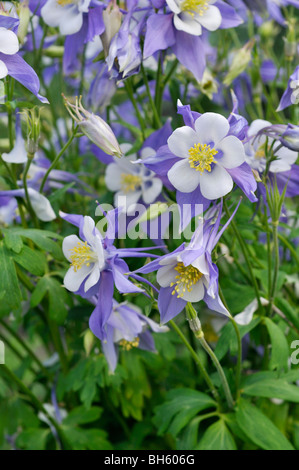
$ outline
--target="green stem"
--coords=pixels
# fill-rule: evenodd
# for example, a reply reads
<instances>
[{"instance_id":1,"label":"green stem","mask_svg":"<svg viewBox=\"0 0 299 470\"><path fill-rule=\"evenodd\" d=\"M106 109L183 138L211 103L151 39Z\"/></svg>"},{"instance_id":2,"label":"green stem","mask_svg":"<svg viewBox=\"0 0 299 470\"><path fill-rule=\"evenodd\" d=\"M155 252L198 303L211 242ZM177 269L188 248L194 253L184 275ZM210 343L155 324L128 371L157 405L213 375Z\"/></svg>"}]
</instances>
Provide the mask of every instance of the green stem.
<instances>
[{"instance_id":1,"label":"green stem","mask_svg":"<svg viewBox=\"0 0 299 470\"><path fill-rule=\"evenodd\" d=\"M236 322L232 316L229 317L232 323L237 337L238 351L237 359L236 372L236 399L237 401L240 396L240 384L241 380L242 364L242 342L241 338L240 331ZM226 309L229 311L229 309L226 301L220 286L219 284L219 294L222 301Z\"/></svg>"},{"instance_id":2,"label":"green stem","mask_svg":"<svg viewBox=\"0 0 299 470\"><path fill-rule=\"evenodd\" d=\"M154 117L154 122L157 129L159 129L161 126L160 118L158 113L157 110L156 106L152 97L148 81L146 72L144 68L143 64L141 64L141 70L149 99L150 105L151 105Z\"/></svg>"},{"instance_id":3,"label":"green stem","mask_svg":"<svg viewBox=\"0 0 299 470\"><path fill-rule=\"evenodd\" d=\"M161 108L162 92L163 94L162 87L161 79L162 77L162 53L160 52L158 60L158 65L156 77L155 97L155 104L158 114L161 115Z\"/></svg>"},{"instance_id":4,"label":"green stem","mask_svg":"<svg viewBox=\"0 0 299 470\"><path fill-rule=\"evenodd\" d=\"M220 378L229 408L233 409L234 405L233 398L225 375L221 365L218 359L213 351L205 340L204 333L202 329L201 324L198 318L197 313L194 308L189 301L186 308L187 318L189 322L189 325L195 336L201 344L203 348L210 357L216 368Z\"/></svg>"},{"instance_id":5,"label":"green stem","mask_svg":"<svg viewBox=\"0 0 299 470\"><path fill-rule=\"evenodd\" d=\"M5 365L3 363L0 368L4 373L18 388L21 392L29 398L33 406L39 411L43 413L55 428L60 439L63 447L66 449L71 450L71 446L66 437L63 431L55 419L52 418L42 404L31 391L27 386L25 386L21 380Z\"/></svg>"},{"instance_id":6,"label":"green stem","mask_svg":"<svg viewBox=\"0 0 299 470\"><path fill-rule=\"evenodd\" d=\"M61 150L57 155L51 165L48 169L43 178L40 188L39 192L42 193L43 190L48 177L51 172L56 166L64 152L66 151L71 144L75 137L78 127L76 127L73 131L71 136L67 142L63 147Z\"/></svg>"},{"instance_id":7,"label":"green stem","mask_svg":"<svg viewBox=\"0 0 299 470\"><path fill-rule=\"evenodd\" d=\"M137 102L134 96L133 88L130 79L127 79L124 83L126 90L134 108L136 115L137 118L140 125L143 138L144 140L145 138L145 125L141 114L139 110Z\"/></svg>"},{"instance_id":8,"label":"green stem","mask_svg":"<svg viewBox=\"0 0 299 470\"><path fill-rule=\"evenodd\" d=\"M212 382L206 370L202 364L197 354L192 347L182 331L181 330L173 320L169 320L171 321L169 322L172 327L176 332L189 351L194 360L198 367L202 375L210 389L215 399L219 402L219 395Z\"/></svg>"},{"instance_id":9,"label":"green stem","mask_svg":"<svg viewBox=\"0 0 299 470\"><path fill-rule=\"evenodd\" d=\"M230 224L238 240L244 257L250 274L251 279L255 292L258 303L259 308L262 309L262 306L260 298L259 290L258 286L257 281L254 275L251 264L248 250L245 242L243 238L236 225L234 220L231 220ZM230 218L231 216L225 200L224 201L224 207L228 217Z\"/></svg>"},{"instance_id":10,"label":"green stem","mask_svg":"<svg viewBox=\"0 0 299 470\"><path fill-rule=\"evenodd\" d=\"M275 257L274 265L274 269L272 283L270 299L269 298L268 312L271 313L275 295L277 284L279 269L279 252L278 231L278 223L272 222L273 227L273 231L274 253L274 259Z\"/></svg>"},{"instance_id":11,"label":"green stem","mask_svg":"<svg viewBox=\"0 0 299 470\"><path fill-rule=\"evenodd\" d=\"M23 184L25 192L27 207L33 221L36 228L39 226L36 215L32 206L29 194L27 183L27 177L31 164L33 158L32 157L28 155L28 157L25 169L23 176Z\"/></svg>"},{"instance_id":12,"label":"green stem","mask_svg":"<svg viewBox=\"0 0 299 470\"><path fill-rule=\"evenodd\" d=\"M48 323L52 338L55 348L58 353L60 360L62 368L64 374L66 374L68 370L68 362L64 349L60 333L59 328L55 322L49 319L48 318Z\"/></svg>"},{"instance_id":13,"label":"green stem","mask_svg":"<svg viewBox=\"0 0 299 470\"><path fill-rule=\"evenodd\" d=\"M1 318L0 323L18 342L25 350L31 357L36 363L44 374L46 376L51 380L52 380L52 376L51 375L38 358L35 354L27 345L19 335L3 320Z\"/></svg>"}]
</instances>

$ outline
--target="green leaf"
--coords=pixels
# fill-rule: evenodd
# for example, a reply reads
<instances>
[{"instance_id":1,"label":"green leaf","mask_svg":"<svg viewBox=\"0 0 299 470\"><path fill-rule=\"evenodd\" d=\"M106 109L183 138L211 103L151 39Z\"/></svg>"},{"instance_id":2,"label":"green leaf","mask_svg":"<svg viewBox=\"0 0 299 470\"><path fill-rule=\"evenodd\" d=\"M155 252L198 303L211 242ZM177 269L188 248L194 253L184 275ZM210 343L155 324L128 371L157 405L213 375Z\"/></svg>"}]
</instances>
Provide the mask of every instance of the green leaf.
<instances>
[{"instance_id":1,"label":"green leaf","mask_svg":"<svg viewBox=\"0 0 299 470\"><path fill-rule=\"evenodd\" d=\"M45 272L47 264L46 259L43 253L37 250L33 250L25 245L19 253L13 253L13 257L16 263L17 263L30 273L37 276L43 276Z\"/></svg>"},{"instance_id":2,"label":"green leaf","mask_svg":"<svg viewBox=\"0 0 299 470\"><path fill-rule=\"evenodd\" d=\"M15 228L5 229L2 230L6 237L8 230L13 235L17 235L21 237L26 238L31 240L41 249L52 254L55 259L60 260L64 259L61 248L61 245L51 239L60 240L63 238L58 234L50 231L45 230L33 229L24 229L20 227L13 227Z\"/></svg>"},{"instance_id":3,"label":"green leaf","mask_svg":"<svg viewBox=\"0 0 299 470\"><path fill-rule=\"evenodd\" d=\"M276 369L280 370L283 369L287 372L288 366L288 361L290 353L288 343L286 338L284 334L280 328L273 321L268 318L265 318L265 324L268 330L270 336L272 348L271 359L270 358L269 368L273 370Z\"/></svg>"},{"instance_id":4,"label":"green leaf","mask_svg":"<svg viewBox=\"0 0 299 470\"><path fill-rule=\"evenodd\" d=\"M95 421L97 421L100 417L103 411L103 409L99 407L92 407L88 409L84 408L86 407L81 406L81 407L76 408L69 413L65 419L64 418L63 424L71 426L75 426L76 425L89 423Z\"/></svg>"},{"instance_id":5,"label":"green leaf","mask_svg":"<svg viewBox=\"0 0 299 470\"><path fill-rule=\"evenodd\" d=\"M201 392L184 388L171 390L167 395L166 403L156 407L155 412L154 423L158 428L158 434L161 435L167 431L175 436L201 411L208 408L215 408L217 403L208 395Z\"/></svg>"},{"instance_id":6,"label":"green leaf","mask_svg":"<svg viewBox=\"0 0 299 470\"><path fill-rule=\"evenodd\" d=\"M272 422L269 418L264 415L258 408L247 401L241 398L237 409L236 416L238 425L247 437L260 448L266 450L295 450L291 444L287 439Z\"/></svg>"},{"instance_id":7,"label":"green leaf","mask_svg":"<svg viewBox=\"0 0 299 470\"><path fill-rule=\"evenodd\" d=\"M28 429L21 432L18 436L16 442L17 447L28 450L44 450L46 445L46 441L48 436L50 432L49 429Z\"/></svg>"},{"instance_id":8,"label":"green leaf","mask_svg":"<svg viewBox=\"0 0 299 470\"><path fill-rule=\"evenodd\" d=\"M251 396L255 396L267 398L278 398L283 400L290 401L295 403L299 403L299 391L298 387L280 379L267 379L243 386L243 393Z\"/></svg>"},{"instance_id":9,"label":"green leaf","mask_svg":"<svg viewBox=\"0 0 299 470\"><path fill-rule=\"evenodd\" d=\"M0 309L0 317L9 314L12 310L16 310L20 306L22 298L18 280L14 263L12 259L11 253L3 244L3 242L0 242L0 296L1 300Z\"/></svg>"},{"instance_id":10,"label":"green leaf","mask_svg":"<svg viewBox=\"0 0 299 470\"><path fill-rule=\"evenodd\" d=\"M299 328L299 318L298 309L295 309L295 307L290 305L290 304L286 299L280 298L275 298L275 304L285 315L293 324L298 330Z\"/></svg>"},{"instance_id":11,"label":"green leaf","mask_svg":"<svg viewBox=\"0 0 299 470\"><path fill-rule=\"evenodd\" d=\"M15 252L16 253L20 253L21 250L23 246L23 242L21 237L17 234L10 230L6 230L5 235L4 241L7 248Z\"/></svg>"},{"instance_id":12,"label":"green leaf","mask_svg":"<svg viewBox=\"0 0 299 470\"><path fill-rule=\"evenodd\" d=\"M225 424L223 420L219 420L219 421L211 425L207 430L201 440L199 444L196 448L196 450L237 450L236 444L233 437Z\"/></svg>"},{"instance_id":13,"label":"green leaf","mask_svg":"<svg viewBox=\"0 0 299 470\"><path fill-rule=\"evenodd\" d=\"M70 301L67 293L64 287L53 277L46 276L41 279L38 282L35 289L32 294L30 302L31 306L34 307L38 305L42 300L46 294L48 294L49 300L49 317L59 325L63 324L68 312L66 304Z\"/></svg>"},{"instance_id":14,"label":"green leaf","mask_svg":"<svg viewBox=\"0 0 299 470\"><path fill-rule=\"evenodd\" d=\"M216 346L215 351L214 351L218 359L218 360L222 360L226 353L230 350L232 355L236 354L238 349L238 345L235 331L230 321L223 327L221 331L221 335ZM247 325L237 325L240 332L241 338L242 338L249 332L255 328L261 321L260 317L252 318L252 321Z\"/></svg>"}]
</instances>

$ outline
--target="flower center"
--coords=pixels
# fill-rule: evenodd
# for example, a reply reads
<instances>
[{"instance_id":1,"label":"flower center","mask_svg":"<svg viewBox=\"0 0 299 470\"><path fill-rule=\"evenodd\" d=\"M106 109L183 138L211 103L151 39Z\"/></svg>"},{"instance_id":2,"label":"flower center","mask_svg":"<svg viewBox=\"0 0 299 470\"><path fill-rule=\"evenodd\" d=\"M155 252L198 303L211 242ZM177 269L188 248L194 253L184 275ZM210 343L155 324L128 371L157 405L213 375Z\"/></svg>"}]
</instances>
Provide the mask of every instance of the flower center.
<instances>
[{"instance_id":1,"label":"flower center","mask_svg":"<svg viewBox=\"0 0 299 470\"><path fill-rule=\"evenodd\" d=\"M80 241L74 248L70 250L71 252L72 253L70 257L72 262L70 265L74 267L74 271L77 272L83 266L90 266L90 264L95 262L97 258L95 253L94 253L89 245L85 241L84 243Z\"/></svg>"},{"instance_id":2,"label":"flower center","mask_svg":"<svg viewBox=\"0 0 299 470\"><path fill-rule=\"evenodd\" d=\"M209 7L209 0L184 0L182 4L181 5L181 10L186 12L189 13L193 18L196 12L198 15L203 16L205 12Z\"/></svg>"},{"instance_id":3,"label":"flower center","mask_svg":"<svg viewBox=\"0 0 299 470\"><path fill-rule=\"evenodd\" d=\"M202 174L205 169L209 172L211 171L211 164L215 162L214 156L219 152L215 149L211 149L210 145L197 143L193 147L188 150L189 156L189 161L190 167L195 169L196 171L200 171Z\"/></svg>"},{"instance_id":4,"label":"flower center","mask_svg":"<svg viewBox=\"0 0 299 470\"><path fill-rule=\"evenodd\" d=\"M139 341L140 341L138 337L137 337L132 341L130 342L124 339L122 339L119 343L119 345L124 349L122 350L128 351L132 349L133 348L137 348L139 345Z\"/></svg>"},{"instance_id":5,"label":"flower center","mask_svg":"<svg viewBox=\"0 0 299 470\"><path fill-rule=\"evenodd\" d=\"M172 295L177 294L177 298L182 298L186 291L191 292L193 287L201 278L203 274L196 268L191 265L186 267L182 262L179 262L175 268L178 273L179 274L175 277L176 281L172 282L169 287L175 286L173 292L172 290Z\"/></svg>"},{"instance_id":6,"label":"flower center","mask_svg":"<svg viewBox=\"0 0 299 470\"><path fill-rule=\"evenodd\" d=\"M59 5L64 7L65 6L69 5L75 2L72 0L56 0Z\"/></svg>"},{"instance_id":7,"label":"flower center","mask_svg":"<svg viewBox=\"0 0 299 470\"><path fill-rule=\"evenodd\" d=\"M124 173L122 174L121 175L121 186L122 190L126 193L134 191L140 186L142 182L142 178L140 176L129 174Z\"/></svg>"}]
</instances>

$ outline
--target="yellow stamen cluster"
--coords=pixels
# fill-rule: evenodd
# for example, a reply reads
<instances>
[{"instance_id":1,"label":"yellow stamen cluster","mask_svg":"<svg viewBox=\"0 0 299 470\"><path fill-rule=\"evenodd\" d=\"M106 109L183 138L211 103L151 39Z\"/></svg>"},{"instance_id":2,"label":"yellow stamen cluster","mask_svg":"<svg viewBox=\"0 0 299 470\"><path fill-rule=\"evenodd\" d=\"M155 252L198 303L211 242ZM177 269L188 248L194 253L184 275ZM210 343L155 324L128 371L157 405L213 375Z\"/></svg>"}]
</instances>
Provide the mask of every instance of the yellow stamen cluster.
<instances>
[{"instance_id":1,"label":"yellow stamen cluster","mask_svg":"<svg viewBox=\"0 0 299 470\"><path fill-rule=\"evenodd\" d=\"M202 278L202 273L198 269L191 265L186 267L182 262L179 262L175 268L178 273L179 274L175 277L176 281L172 282L169 287L175 286L173 292L172 290L172 295L177 294L177 298L182 298L186 291L191 292L194 285Z\"/></svg>"},{"instance_id":2,"label":"yellow stamen cluster","mask_svg":"<svg viewBox=\"0 0 299 470\"><path fill-rule=\"evenodd\" d=\"M142 182L142 178L140 176L136 175L128 174L125 173L121 174L121 186L122 190L126 193L134 191L140 186Z\"/></svg>"},{"instance_id":3,"label":"yellow stamen cluster","mask_svg":"<svg viewBox=\"0 0 299 470\"><path fill-rule=\"evenodd\" d=\"M266 148L265 144L262 144L258 149L255 154L255 159L259 159L266 158ZM270 145L268 148L268 153L270 150Z\"/></svg>"},{"instance_id":4,"label":"yellow stamen cluster","mask_svg":"<svg viewBox=\"0 0 299 470\"><path fill-rule=\"evenodd\" d=\"M77 272L81 267L85 265L88 266L95 261L96 257L95 253L94 253L89 245L85 241L84 243L80 241L75 248L72 249L70 258L72 262L70 265L74 267L74 271Z\"/></svg>"},{"instance_id":5,"label":"yellow stamen cluster","mask_svg":"<svg viewBox=\"0 0 299 470\"><path fill-rule=\"evenodd\" d=\"M211 149L210 145L197 143L193 147L188 150L189 156L189 161L190 167L194 169L203 173L204 170L211 171L211 164L215 162L214 156L219 152L215 149Z\"/></svg>"},{"instance_id":6,"label":"yellow stamen cluster","mask_svg":"<svg viewBox=\"0 0 299 470\"><path fill-rule=\"evenodd\" d=\"M198 15L203 16L205 12L209 7L209 0L185 0L181 5L181 10L186 12L189 13L193 18L196 12Z\"/></svg>"},{"instance_id":7,"label":"yellow stamen cluster","mask_svg":"<svg viewBox=\"0 0 299 470\"><path fill-rule=\"evenodd\" d=\"M122 339L119 343L119 345L124 349L122 350L128 351L132 349L133 348L137 348L139 345L139 341L140 341L138 337L137 337L132 341L130 342L124 339Z\"/></svg>"},{"instance_id":8,"label":"yellow stamen cluster","mask_svg":"<svg viewBox=\"0 0 299 470\"><path fill-rule=\"evenodd\" d=\"M74 3L74 0L56 0L59 5L62 6L66 6L71 4Z\"/></svg>"}]
</instances>

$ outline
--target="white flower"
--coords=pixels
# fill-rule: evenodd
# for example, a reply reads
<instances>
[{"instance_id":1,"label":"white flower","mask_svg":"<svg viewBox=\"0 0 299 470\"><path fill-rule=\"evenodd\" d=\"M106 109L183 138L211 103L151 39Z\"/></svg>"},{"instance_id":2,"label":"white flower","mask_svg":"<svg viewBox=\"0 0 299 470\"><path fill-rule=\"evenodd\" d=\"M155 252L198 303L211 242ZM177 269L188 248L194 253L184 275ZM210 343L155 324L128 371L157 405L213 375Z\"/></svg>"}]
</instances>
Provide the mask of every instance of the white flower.
<instances>
[{"instance_id":1,"label":"white flower","mask_svg":"<svg viewBox=\"0 0 299 470\"><path fill-rule=\"evenodd\" d=\"M125 201L125 208L130 211L134 210L134 207L141 197L145 204L149 204L153 203L161 192L163 184L159 178L155 177L154 173L146 168L142 163L142 159L154 154L156 152L149 148L144 148L141 153L141 161L136 161L136 154L115 158L115 163L109 164L106 170L105 180L107 187L110 191L116 192L115 197L115 206L121 206ZM123 153L127 153L131 147L128 143L120 146Z\"/></svg>"},{"instance_id":2,"label":"white flower","mask_svg":"<svg viewBox=\"0 0 299 470\"><path fill-rule=\"evenodd\" d=\"M77 292L84 280L84 291L86 292L99 281L101 272L105 266L105 256L100 233L95 228L95 223L91 217L85 215L82 231L86 241L84 242L79 239L76 235L71 235L65 238L63 242L63 251L64 255L72 265L67 272L64 279L64 285L70 292Z\"/></svg>"},{"instance_id":3,"label":"white flower","mask_svg":"<svg viewBox=\"0 0 299 470\"><path fill-rule=\"evenodd\" d=\"M240 140L236 137L228 134L230 127L229 122L221 115L213 113L205 113L195 121L195 130L188 126L184 126L175 130L168 140L168 146L172 153L181 158L181 160L174 164L168 172L168 177L173 186L182 193L191 193L199 186L202 194L206 199L213 200L223 196L229 193L233 187L233 180L227 170L240 166L245 160L244 146Z\"/></svg>"},{"instance_id":4,"label":"white flower","mask_svg":"<svg viewBox=\"0 0 299 470\"><path fill-rule=\"evenodd\" d=\"M0 27L0 53L2 53L8 55L12 55L16 54L19 50L19 42L17 37L15 33L3 27ZM0 79L2 79L6 77L8 73L8 70L5 64L1 59L0 61Z\"/></svg>"},{"instance_id":5,"label":"white flower","mask_svg":"<svg viewBox=\"0 0 299 470\"><path fill-rule=\"evenodd\" d=\"M22 164L27 162L27 152L25 146L25 142L22 136L22 134L21 127L18 127L16 131L16 137L15 144L12 150L8 153L4 153L2 154L2 158L5 162L10 163Z\"/></svg>"},{"instance_id":6,"label":"white flower","mask_svg":"<svg viewBox=\"0 0 299 470\"><path fill-rule=\"evenodd\" d=\"M166 0L169 7L174 13L174 26L178 29L190 34L198 36L202 34L202 27L203 27L210 31L215 31L220 27L222 20L221 14L218 8L213 5L217 0Z\"/></svg>"},{"instance_id":7,"label":"white flower","mask_svg":"<svg viewBox=\"0 0 299 470\"><path fill-rule=\"evenodd\" d=\"M251 140L245 146L245 160L252 168L263 173L266 167L266 136L262 135L257 138L254 138L258 132L267 127L272 125L271 122L264 120L258 119L253 121L248 130L248 136ZM296 162L298 153L282 146L277 152L276 149L280 146L280 142L276 142L272 149L278 159L270 163L269 171L275 173L282 172L290 170L292 165ZM268 136L268 149L270 149L273 143L273 139Z\"/></svg>"},{"instance_id":8,"label":"white flower","mask_svg":"<svg viewBox=\"0 0 299 470\"><path fill-rule=\"evenodd\" d=\"M91 0L48 0L41 10L41 16L46 24L52 27L59 27L60 33L63 35L71 35L77 33L81 29L83 22L83 13L87 13L88 11Z\"/></svg>"},{"instance_id":9,"label":"white flower","mask_svg":"<svg viewBox=\"0 0 299 470\"><path fill-rule=\"evenodd\" d=\"M160 261L161 268L157 271L157 281L161 287L165 288L168 287L173 287L172 295L174 295L188 302L198 302L203 299L205 292L204 287L209 288L209 269L205 258L205 254L200 256L188 266L185 266L179 255L175 255L167 257L163 260Z\"/></svg>"}]
</instances>

